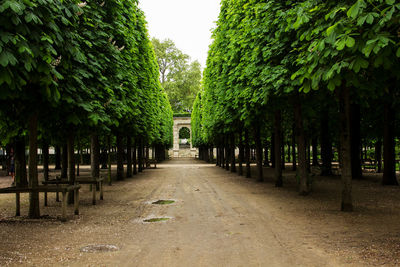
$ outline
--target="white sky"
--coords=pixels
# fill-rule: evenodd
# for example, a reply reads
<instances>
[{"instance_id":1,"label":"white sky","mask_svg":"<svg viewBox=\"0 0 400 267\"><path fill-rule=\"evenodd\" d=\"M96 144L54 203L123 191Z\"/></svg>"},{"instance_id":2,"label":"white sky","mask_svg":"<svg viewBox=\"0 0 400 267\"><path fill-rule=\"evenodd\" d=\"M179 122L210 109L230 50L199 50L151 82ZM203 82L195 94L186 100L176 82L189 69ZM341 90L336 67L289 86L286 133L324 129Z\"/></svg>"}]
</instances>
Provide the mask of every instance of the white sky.
<instances>
[{"instance_id":1,"label":"white sky","mask_svg":"<svg viewBox=\"0 0 400 267\"><path fill-rule=\"evenodd\" d=\"M198 60L204 69L206 63L208 48L211 43L211 31L215 26L220 9L220 0L140 0L139 6L145 13L148 24L148 29L151 37L155 37L162 40L169 38L174 41L178 49L190 56L192 61Z\"/></svg>"}]
</instances>

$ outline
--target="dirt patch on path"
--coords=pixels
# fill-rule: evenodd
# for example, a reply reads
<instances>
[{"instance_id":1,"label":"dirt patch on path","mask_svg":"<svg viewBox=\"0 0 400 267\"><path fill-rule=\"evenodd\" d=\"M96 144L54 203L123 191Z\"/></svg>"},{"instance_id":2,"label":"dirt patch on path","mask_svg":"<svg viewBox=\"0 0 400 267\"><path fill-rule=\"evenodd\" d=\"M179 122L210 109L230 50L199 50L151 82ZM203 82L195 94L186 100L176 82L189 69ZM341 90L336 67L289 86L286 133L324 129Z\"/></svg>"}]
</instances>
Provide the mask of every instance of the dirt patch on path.
<instances>
[{"instance_id":1,"label":"dirt patch on path","mask_svg":"<svg viewBox=\"0 0 400 267\"><path fill-rule=\"evenodd\" d=\"M72 217L66 224L54 220L60 211L60 203L55 203L55 198L52 194L49 201L50 207L42 208L42 214L49 215L42 220L15 219L14 214L14 195L0 195L0 265L71 266L268 266L352 266L379 265L395 266L400 256L400 193L398 188L382 187L372 179L354 182L355 213L339 213L340 182L337 177L321 178L315 176L314 191L309 197L297 196L294 173L285 171L285 188L277 188L273 186L271 170L265 169L267 182L260 184L251 179L243 178L214 166L193 160L172 160L158 166L156 170L147 170L131 179L105 187L105 200L91 206L91 193L84 187L81 194L81 215ZM106 244L118 250L100 250L90 253L81 252L84 247L97 247ZM154 200L175 200L172 205L153 205ZM142 223L147 218L169 218L168 220L152 223ZM27 214L28 203L26 195L22 199L22 214ZM71 206L68 214L72 214Z\"/></svg>"}]
</instances>

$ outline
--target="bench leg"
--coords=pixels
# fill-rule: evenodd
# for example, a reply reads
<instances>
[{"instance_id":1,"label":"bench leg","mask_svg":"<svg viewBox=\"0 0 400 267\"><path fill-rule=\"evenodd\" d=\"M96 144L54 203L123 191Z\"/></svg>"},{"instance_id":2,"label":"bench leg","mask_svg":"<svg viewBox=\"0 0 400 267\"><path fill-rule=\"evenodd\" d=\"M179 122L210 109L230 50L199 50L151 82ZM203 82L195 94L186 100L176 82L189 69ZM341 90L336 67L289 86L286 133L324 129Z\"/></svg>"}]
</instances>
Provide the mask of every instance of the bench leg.
<instances>
[{"instance_id":1,"label":"bench leg","mask_svg":"<svg viewBox=\"0 0 400 267\"><path fill-rule=\"evenodd\" d=\"M76 189L74 195L74 210L75 208L74 213L75 215L79 215L79 189Z\"/></svg>"},{"instance_id":2,"label":"bench leg","mask_svg":"<svg viewBox=\"0 0 400 267\"><path fill-rule=\"evenodd\" d=\"M96 191L95 186L92 186L92 205L96 205Z\"/></svg>"},{"instance_id":3,"label":"bench leg","mask_svg":"<svg viewBox=\"0 0 400 267\"><path fill-rule=\"evenodd\" d=\"M102 180L99 184L100 190L100 200L103 200L103 187L102 182L103 184Z\"/></svg>"},{"instance_id":4,"label":"bench leg","mask_svg":"<svg viewBox=\"0 0 400 267\"><path fill-rule=\"evenodd\" d=\"M59 196L59 192L56 192L56 202L60 202Z\"/></svg>"},{"instance_id":5,"label":"bench leg","mask_svg":"<svg viewBox=\"0 0 400 267\"><path fill-rule=\"evenodd\" d=\"M20 216L20 193L16 193L16 216Z\"/></svg>"},{"instance_id":6,"label":"bench leg","mask_svg":"<svg viewBox=\"0 0 400 267\"><path fill-rule=\"evenodd\" d=\"M44 192L44 206L48 206L48 197L47 192Z\"/></svg>"},{"instance_id":7,"label":"bench leg","mask_svg":"<svg viewBox=\"0 0 400 267\"><path fill-rule=\"evenodd\" d=\"M61 220L62 222L66 222L67 221L66 218L67 200L67 194L66 192L62 192L62 215Z\"/></svg>"}]
</instances>

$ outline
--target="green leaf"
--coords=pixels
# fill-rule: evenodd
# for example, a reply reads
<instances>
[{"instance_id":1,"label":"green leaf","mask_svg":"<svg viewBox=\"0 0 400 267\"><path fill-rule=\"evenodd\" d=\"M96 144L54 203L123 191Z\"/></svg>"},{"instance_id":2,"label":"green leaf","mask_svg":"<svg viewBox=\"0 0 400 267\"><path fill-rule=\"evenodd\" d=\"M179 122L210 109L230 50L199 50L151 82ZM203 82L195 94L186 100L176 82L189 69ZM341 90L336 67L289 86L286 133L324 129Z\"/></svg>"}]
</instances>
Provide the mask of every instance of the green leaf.
<instances>
[{"instance_id":1,"label":"green leaf","mask_svg":"<svg viewBox=\"0 0 400 267\"><path fill-rule=\"evenodd\" d=\"M336 46L337 50L341 51L342 50L343 50L346 45L346 40L347 39L343 38L337 42Z\"/></svg>"},{"instance_id":2,"label":"green leaf","mask_svg":"<svg viewBox=\"0 0 400 267\"><path fill-rule=\"evenodd\" d=\"M386 0L386 3L389 5L393 5L395 2L395 0Z\"/></svg>"},{"instance_id":3,"label":"green leaf","mask_svg":"<svg viewBox=\"0 0 400 267\"><path fill-rule=\"evenodd\" d=\"M398 57L400 57L400 46L397 50L396 55Z\"/></svg>"},{"instance_id":4,"label":"green leaf","mask_svg":"<svg viewBox=\"0 0 400 267\"><path fill-rule=\"evenodd\" d=\"M351 37L348 37L346 41L346 46L350 48L354 46L355 44L355 39Z\"/></svg>"},{"instance_id":5,"label":"green leaf","mask_svg":"<svg viewBox=\"0 0 400 267\"><path fill-rule=\"evenodd\" d=\"M333 32L337 26L339 24L337 23L331 26L326 30L327 36L330 36Z\"/></svg>"}]
</instances>

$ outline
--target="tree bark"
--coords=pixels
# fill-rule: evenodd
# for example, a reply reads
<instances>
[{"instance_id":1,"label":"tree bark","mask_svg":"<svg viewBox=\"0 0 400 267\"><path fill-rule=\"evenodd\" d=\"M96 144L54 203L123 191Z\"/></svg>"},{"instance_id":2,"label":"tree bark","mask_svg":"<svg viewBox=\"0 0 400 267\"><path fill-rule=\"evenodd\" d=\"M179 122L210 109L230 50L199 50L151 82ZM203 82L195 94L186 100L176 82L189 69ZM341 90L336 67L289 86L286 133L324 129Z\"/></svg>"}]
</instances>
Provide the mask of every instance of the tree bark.
<instances>
[{"instance_id":1,"label":"tree bark","mask_svg":"<svg viewBox=\"0 0 400 267\"><path fill-rule=\"evenodd\" d=\"M42 147L43 161L43 168L44 180L47 181L49 180L49 143L48 145L47 141L43 141Z\"/></svg>"},{"instance_id":2,"label":"tree bark","mask_svg":"<svg viewBox=\"0 0 400 267\"><path fill-rule=\"evenodd\" d=\"M75 181L75 162L74 145L74 141L75 137L73 131L71 130L68 135L67 144L67 148L68 154L67 152L68 162L68 181L70 185L74 185ZM74 192L72 191L68 193L68 201L69 205L74 203Z\"/></svg>"},{"instance_id":3,"label":"tree bark","mask_svg":"<svg viewBox=\"0 0 400 267\"><path fill-rule=\"evenodd\" d=\"M301 100L299 96L297 96L294 107L295 108L294 113L296 127L295 134L297 138L299 164L298 168L299 184L299 195L308 195L310 191L309 184L309 180L307 168L306 149L306 143L304 130L303 123L302 113Z\"/></svg>"},{"instance_id":4,"label":"tree bark","mask_svg":"<svg viewBox=\"0 0 400 267\"><path fill-rule=\"evenodd\" d=\"M63 179L67 179L68 165L68 154L67 150L68 150L66 142L63 146L62 151L62 161L61 178Z\"/></svg>"},{"instance_id":5,"label":"tree bark","mask_svg":"<svg viewBox=\"0 0 400 267\"><path fill-rule=\"evenodd\" d=\"M275 133L273 132L271 136L271 155L270 153L271 157L270 157L271 159L271 168L275 168Z\"/></svg>"},{"instance_id":6,"label":"tree bark","mask_svg":"<svg viewBox=\"0 0 400 267\"><path fill-rule=\"evenodd\" d=\"M15 150L15 178L16 186L19 187L23 187L28 186L27 172L26 165L25 144L25 137L18 137L16 141Z\"/></svg>"},{"instance_id":7,"label":"tree bark","mask_svg":"<svg viewBox=\"0 0 400 267\"><path fill-rule=\"evenodd\" d=\"M333 156L332 149L332 143L329 126L329 110L325 110L323 113L321 120L321 131L320 129L321 135L320 134L321 150L322 168L321 175L324 176L328 176L332 175L332 160Z\"/></svg>"},{"instance_id":8,"label":"tree bark","mask_svg":"<svg viewBox=\"0 0 400 267\"><path fill-rule=\"evenodd\" d=\"M297 166L296 149L295 132L295 123L293 124L292 135L292 170L295 171L297 170Z\"/></svg>"},{"instance_id":9,"label":"tree bark","mask_svg":"<svg viewBox=\"0 0 400 267\"><path fill-rule=\"evenodd\" d=\"M251 178L251 174L250 157L250 148L248 131L246 128L245 133L245 151L246 169L246 178Z\"/></svg>"},{"instance_id":10,"label":"tree bark","mask_svg":"<svg viewBox=\"0 0 400 267\"><path fill-rule=\"evenodd\" d=\"M341 89L339 102L340 106L340 111L341 119L340 117L341 127L341 142L342 172L341 176L342 184L342 190L341 211L353 211L352 196L352 179L351 156L351 141L350 124L351 120L350 93L350 89L344 85Z\"/></svg>"},{"instance_id":11,"label":"tree bark","mask_svg":"<svg viewBox=\"0 0 400 267\"><path fill-rule=\"evenodd\" d=\"M269 149L268 145L265 145L264 150L264 165L265 167L269 167L270 166L269 161Z\"/></svg>"},{"instance_id":12,"label":"tree bark","mask_svg":"<svg viewBox=\"0 0 400 267\"><path fill-rule=\"evenodd\" d=\"M395 113L392 107L392 100L390 101L386 100L384 106L384 129L383 152L384 166L382 184L385 185L398 185L398 182L396 178L395 165L395 139L394 141L395 135Z\"/></svg>"},{"instance_id":13,"label":"tree bark","mask_svg":"<svg viewBox=\"0 0 400 267\"><path fill-rule=\"evenodd\" d=\"M143 172L143 141L140 137L138 147L138 170L139 172Z\"/></svg>"},{"instance_id":14,"label":"tree bark","mask_svg":"<svg viewBox=\"0 0 400 267\"><path fill-rule=\"evenodd\" d=\"M38 181L37 158L37 149L38 147L37 142L38 114L36 113L29 118L29 158L28 162L29 168L29 185L32 189L38 187ZM29 195L29 218L40 218L39 197L39 192L31 192Z\"/></svg>"},{"instance_id":15,"label":"tree bark","mask_svg":"<svg viewBox=\"0 0 400 267\"><path fill-rule=\"evenodd\" d=\"M137 173L137 155L136 140L135 141L133 148L133 156L132 160L133 166L133 174L136 175Z\"/></svg>"},{"instance_id":16,"label":"tree bark","mask_svg":"<svg viewBox=\"0 0 400 267\"><path fill-rule=\"evenodd\" d=\"M229 169L230 153L229 138L230 137L226 136L225 147L225 153L226 157L225 160L226 160L225 164L225 168L228 172L230 168Z\"/></svg>"},{"instance_id":17,"label":"tree bark","mask_svg":"<svg viewBox=\"0 0 400 267\"><path fill-rule=\"evenodd\" d=\"M312 166L319 166L318 159L318 139L315 137L313 137L312 140Z\"/></svg>"},{"instance_id":18,"label":"tree bark","mask_svg":"<svg viewBox=\"0 0 400 267\"><path fill-rule=\"evenodd\" d=\"M254 131L254 136L256 148L256 152L257 170L257 182L262 182L264 181L263 174L263 168L262 145L261 141L260 130L261 130L259 125L256 125Z\"/></svg>"},{"instance_id":19,"label":"tree bark","mask_svg":"<svg viewBox=\"0 0 400 267\"><path fill-rule=\"evenodd\" d=\"M127 136L127 157L126 155L127 163L127 168L126 177L128 178L132 177L132 138L129 136ZM154 149L153 147L153 151L154 153Z\"/></svg>"},{"instance_id":20,"label":"tree bark","mask_svg":"<svg viewBox=\"0 0 400 267\"><path fill-rule=\"evenodd\" d=\"M61 170L61 150L60 146L56 146L55 149L55 170Z\"/></svg>"},{"instance_id":21,"label":"tree bark","mask_svg":"<svg viewBox=\"0 0 400 267\"><path fill-rule=\"evenodd\" d=\"M377 166L377 172L380 173L382 172L382 140L380 139L379 138L375 144L375 158Z\"/></svg>"},{"instance_id":22,"label":"tree bark","mask_svg":"<svg viewBox=\"0 0 400 267\"><path fill-rule=\"evenodd\" d=\"M231 135L230 133L230 148L231 166L231 172L235 173L236 171L236 163L235 150L236 146L235 141L235 136L233 132Z\"/></svg>"},{"instance_id":23,"label":"tree bark","mask_svg":"<svg viewBox=\"0 0 400 267\"><path fill-rule=\"evenodd\" d=\"M111 187L112 183L112 173L111 156L111 138L109 135L107 139L108 147L108 156L107 160L108 166L108 183Z\"/></svg>"},{"instance_id":24,"label":"tree bark","mask_svg":"<svg viewBox=\"0 0 400 267\"><path fill-rule=\"evenodd\" d=\"M92 179L95 179L100 177L100 148L99 139L97 133L92 133L91 138L91 173Z\"/></svg>"},{"instance_id":25,"label":"tree bark","mask_svg":"<svg viewBox=\"0 0 400 267\"><path fill-rule=\"evenodd\" d=\"M243 145L242 132L240 132L239 135L239 155L238 159L239 163L239 168L238 175L243 176L243 169L244 153L244 149Z\"/></svg>"},{"instance_id":26,"label":"tree bark","mask_svg":"<svg viewBox=\"0 0 400 267\"><path fill-rule=\"evenodd\" d=\"M275 151L275 166L274 170L275 184L276 187L282 187L283 185L282 171L281 164L281 143L282 132L281 121L282 119L280 110L276 110L278 111L275 111L274 122L274 130L275 136L274 134L275 143L274 147Z\"/></svg>"},{"instance_id":27,"label":"tree bark","mask_svg":"<svg viewBox=\"0 0 400 267\"><path fill-rule=\"evenodd\" d=\"M116 137L117 149L117 180L119 181L124 180L124 167L123 163L124 159L124 150L123 139L120 133L118 133Z\"/></svg>"},{"instance_id":28,"label":"tree bark","mask_svg":"<svg viewBox=\"0 0 400 267\"><path fill-rule=\"evenodd\" d=\"M361 139L360 126L361 128L360 121L360 106L356 104L351 104L351 118L350 131L351 137L350 135L351 141L351 158L352 174L352 178L355 179L362 179L362 173L360 155L361 157Z\"/></svg>"},{"instance_id":29,"label":"tree bark","mask_svg":"<svg viewBox=\"0 0 400 267\"><path fill-rule=\"evenodd\" d=\"M281 152L281 166L282 170L285 170L285 147L284 138L282 134L282 138L281 141L282 139Z\"/></svg>"}]
</instances>

